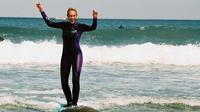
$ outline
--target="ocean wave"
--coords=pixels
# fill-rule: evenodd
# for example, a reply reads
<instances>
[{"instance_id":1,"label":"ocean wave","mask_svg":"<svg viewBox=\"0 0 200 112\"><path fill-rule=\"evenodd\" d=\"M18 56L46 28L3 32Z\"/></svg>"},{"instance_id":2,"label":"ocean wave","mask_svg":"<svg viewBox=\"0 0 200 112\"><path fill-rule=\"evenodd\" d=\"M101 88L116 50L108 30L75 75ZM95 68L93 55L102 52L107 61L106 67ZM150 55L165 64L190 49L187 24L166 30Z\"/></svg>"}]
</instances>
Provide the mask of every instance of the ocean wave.
<instances>
[{"instance_id":1,"label":"ocean wave","mask_svg":"<svg viewBox=\"0 0 200 112\"><path fill-rule=\"evenodd\" d=\"M183 108L187 106L189 108L195 108L200 110L200 101L198 100L191 99L173 98L165 98L159 97L141 96L131 96L127 97L123 96L125 97L112 98L108 98L100 100L96 100L86 101L79 102L83 105L89 105L94 108L96 108L102 110L110 108L122 107L125 106L132 106L136 105L141 106L145 106L150 105L148 106L153 107L157 106L158 108L162 108L162 107L166 108L175 107L178 109Z\"/></svg>"},{"instance_id":2,"label":"ocean wave","mask_svg":"<svg viewBox=\"0 0 200 112\"><path fill-rule=\"evenodd\" d=\"M200 65L200 49L199 45L194 45L190 44L186 45L171 45L159 44L146 43L142 44L134 44L122 46L94 46L82 45L82 48L84 56L84 63L115 63L136 64L153 64L176 65ZM0 43L0 53L1 51L0 59L0 64L12 64L35 63L41 63L56 64L60 63L60 60L62 52L62 44L57 44L54 40L50 41L36 42L29 41L25 41L20 44L16 44L6 40Z\"/></svg>"},{"instance_id":3,"label":"ocean wave","mask_svg":"<svg viewBox=\"0 0 200 112\"><path fill-rule=\"evenodd\" d=\"M40 28L33 28L29 27L31 28L16 27L0 26L0 35L1 37L14 43L22 43L24 41L28 41L39 42L41 41L54 39L60 42L61 40L60 35L60 31L56 30L53 30L49 28L48 29ZM58 38L55 37L60 37Z\"/></svg>"},{"instance_id":4,"label":"ocean wave","mask_svg":"<svg viewBox=\"0 0 200 112\"><path fill-rule=\"evenodd\" d=\"M121 107L128 106L136 106L134 105L141 106L148 106L151 108L163 109L166 108L166 109L170 108L174 108L178 110L180 110L178 109L184 110L184 108L188 109L199 109L200 111L200 101L198 100L192 99L172 98L167 98L140 96L124 96L116 98L96 99L84 101L80 100L78 105L82 105L89 106L96 109L100 110L104 110L104 109ZM46 102L35 100L31 100L20 97L14 96L3 96L5 97L0 97L0 107L2 108L13 107L33 109L43 111L49 112L54 110L59 107L60 107L60 104L62 104L61 99L55 98L50 102Z\"/></svg>"},{"instance_id":5,"label":"ocean wave","mask_svg":"<svg viewBox=\"0 0 200 112\"><path fill-rule=\"evenodd\" d=\"M36 110L42 111L46 111L49 112L53 110L54 108L59 106L59 104L54 102L43 102L35 100L29 100L21 97L13 96L2 96L4 97L0 97L0 108L8 109L11 108L14 110L14 108L24 108Z\"/></svg>"},{"instance_id":6,"label":"ocean wave","mask_svg":"<svg viewBox=\"0 0 200 112\"><path fill-rule=\"evenodd\" d=\"M146 25L142 26L139 26L131 28L124 29L110 28L98 29L95 31L91 32L87 32L82 35L81 42L85 45L118 45L137 44L143 44L149 42L150 42L154 44L164 44L177 45L198 44L200 43L200 28L193 27L187 26L189 27L182 27L163 25ZM32 28L10 27L6 27L0 26L0 36L15 43L20 43L24 41L32 41L36 42L41 41L55 39L57 43L62 43L61 32L61 30L49 28Z\"/></svg>"},{"instance_id":7,"label":"ocean wave","mask_svg":"<svg viewBox=\"0 0 200 112\"><path fill-rule=\"evenodd\" d=\"M155 26L142 26L133 28L125 29L101 29L94 32L89 33L91 34L86 35L85 40L83 40L84 43L91 44L93 43L99 45L97 44L104 45L118 45L137 44L143 44L147 42L150 42L156 44L163 44L178 45L197 44L200 42L199 36L200 34L200 29L198 28L189 28L191 27L184 28L172 26L159 26L153 25ZM89 41L91 43L86 43ZM85 42L86 38L87 40L86 42Z\"/></svg>"}]
</instances>

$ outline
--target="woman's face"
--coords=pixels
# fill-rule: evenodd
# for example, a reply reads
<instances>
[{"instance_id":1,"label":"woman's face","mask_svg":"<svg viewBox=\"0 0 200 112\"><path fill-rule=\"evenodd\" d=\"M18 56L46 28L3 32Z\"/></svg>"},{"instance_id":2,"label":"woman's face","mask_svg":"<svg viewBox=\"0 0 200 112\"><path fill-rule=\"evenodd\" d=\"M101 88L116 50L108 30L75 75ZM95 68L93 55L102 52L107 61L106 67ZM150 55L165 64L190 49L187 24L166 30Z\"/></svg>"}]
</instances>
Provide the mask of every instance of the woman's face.
<instances>
[{"instance_id":1,"label":"woman's face","mask_svg":"<svg viewBox=\"0 0 200 112\"><path fill-rule=\"evenodd\" d=\"M69 10L68 16L67 14L69 22L72 24L74 24L77 20L77 12L72 10L70 12Z\"/></svg>"}]
</instances>

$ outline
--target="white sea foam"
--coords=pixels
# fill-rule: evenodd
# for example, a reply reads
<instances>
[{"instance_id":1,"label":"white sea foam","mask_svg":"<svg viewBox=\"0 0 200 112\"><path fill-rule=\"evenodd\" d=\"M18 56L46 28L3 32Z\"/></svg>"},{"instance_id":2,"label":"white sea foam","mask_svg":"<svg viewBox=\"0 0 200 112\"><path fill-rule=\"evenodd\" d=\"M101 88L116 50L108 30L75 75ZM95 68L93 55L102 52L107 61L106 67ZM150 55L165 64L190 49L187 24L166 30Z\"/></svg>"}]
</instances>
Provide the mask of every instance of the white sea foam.
<instances>
[{"instance_id":1,"label":"white sea foam","mask_svg":"<svg viewBox=\"0 0 200 112\"><path fill-rule=\"evenodd\" d=\"M2 96L4 97L0 97L0 106L7 105L12 105L14 106L27 108L40 110L43 111L49 111L49 112L53 110L55 108L59 106L59 104L54 102L43 102L35 100L28 100L20 97L14 96Z\"/></svg>"},{"instance_id":2,"label":"white sea foam","mask_svg":"<svg viewBox=\"0 0 200 112\"><path fill-rule=\"evenodd\" d=\"M18 93L29 94L49 94L47 95L52 94L63 94L63 91L60 89L53 89L51 90L45 90L41 91L35 90L23 90L17 91L14 93Z\"/></svg>"},{"instance_id":3,"label":"white sea foam","mask_svg":"<svg viewBox=\"0 0 200 112\"><path fill-rule=\"evenodd\" d=\"M200 47L197 45L190 45L192 44L176 46L172 45L159 45L150 43L146 43L144 44L135 44L123 46L92 46L82 45L82 48L84 56L84 63L120 63L130 63L134 64L138 63L147 64L164 64L171 65L169 64L176 65L200 65ZM57 45L55 41L47 41L39 42L35 43L30 41L25 41L20 44L15 44L8 41L4 41L0 43L0 53L1 51L0 60L0 64L7 64L30 63L43 63L56 64L60 63L60 59L62 51L62 45L58 43Z\"/></svg>"},{"instance_id":4,"label":"white sea foam","mask_svg":"<svg viewBox=\"0 0 200 112\"><path fill-rule=\"evenodd\" d=\"M92 107L98 109L111 108L117 106L117 107L122 106L126 106L132 104L140 104L142 105L146 103L158 104L162 105L167 104L179 103L191 106L200 106L200 102L199 100L191 99L170 98L151 97L143 96L126 96L123 97L113 98L101 99L97 99L85 101L79 101L79 105L83 105ZM52 102L45 102L41 101L42 99L39 101L35 100L31 100L15 96L4 96L0 97L0 106L7 105L12 105L14 106L27 108L40 110L43 111L50 111L54 110L59 107L60 107L60 103L66 103L61 98L49 97L45 97L45 99L52 99Z\"/></svg>"},{"instance_id":5,"label":"white sea foam","mask_svg":"<svg viewBox=\"0 0 200 112\"><path fill-rule=\"evenodd\" d=\"M79 103L82 105L87 105L97 109L108 108L115 106L126 106L132 104L142 104L140 105L147 103L158 104L162 105L167 104L171 104L178 103L187 105L192 106L200 106L200 102L199 100L189 99L173 98L166 98L154 97L140 96L130 97L126 96L128 97L111 98L110 98L99 100L83 101Z\"/></svg>"}]
</instances>

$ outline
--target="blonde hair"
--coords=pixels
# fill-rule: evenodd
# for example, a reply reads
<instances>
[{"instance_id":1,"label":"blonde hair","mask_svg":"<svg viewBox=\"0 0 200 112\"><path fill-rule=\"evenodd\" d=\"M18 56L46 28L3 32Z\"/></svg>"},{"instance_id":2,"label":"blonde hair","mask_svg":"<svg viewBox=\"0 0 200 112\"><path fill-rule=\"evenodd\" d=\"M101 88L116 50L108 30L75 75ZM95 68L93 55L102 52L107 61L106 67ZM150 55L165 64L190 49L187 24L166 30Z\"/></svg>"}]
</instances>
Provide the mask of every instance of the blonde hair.
<instances>
[{"instance_id":1,"label":"blonde hair","mask_svg":"<svg viewBox=\"0 0 200 112\"><path fill-rule=\"evenodd\" d=\"M68 8L67 12L67 16L68 16L70 11L75 11L77 16L77 10L74 8Z\"/></svg>"}]
</instances>

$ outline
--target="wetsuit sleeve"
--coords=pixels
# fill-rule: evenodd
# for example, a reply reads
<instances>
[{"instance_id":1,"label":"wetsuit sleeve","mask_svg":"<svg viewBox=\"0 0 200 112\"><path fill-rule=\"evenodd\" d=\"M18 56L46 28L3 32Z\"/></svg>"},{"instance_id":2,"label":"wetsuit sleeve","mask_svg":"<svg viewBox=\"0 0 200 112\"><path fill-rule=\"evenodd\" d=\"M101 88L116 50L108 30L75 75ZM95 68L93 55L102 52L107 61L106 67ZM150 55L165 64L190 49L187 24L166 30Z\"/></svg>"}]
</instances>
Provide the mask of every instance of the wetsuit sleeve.
<instances>
[{"instance_id":1,"label":"wetsuit sleeve","mask_svg":"<svg viewBox=\"0 0 200 112\"><path fill-rule=\"evenodd\" d=\"M52 22L48 17L45 12L41 12L41 14L44 20L48 26L55 28L63 28L63 26L64 26L62 22Z\"/></svg>"},{"instance_id":2,"label":"wetsuit sleeve","mask_svg":"<svg viewBox=\"0 0 200 112\"><path fill-rule=\"evenodd\" d=\"M97 24L97 19L93 18L93 22L91 26L84 24L81 25L83 31L89 31L96 30Z\"/></svg>"}]
</instances>

